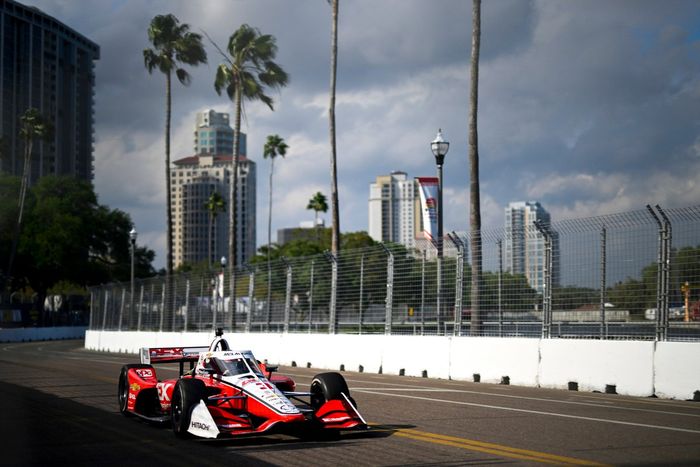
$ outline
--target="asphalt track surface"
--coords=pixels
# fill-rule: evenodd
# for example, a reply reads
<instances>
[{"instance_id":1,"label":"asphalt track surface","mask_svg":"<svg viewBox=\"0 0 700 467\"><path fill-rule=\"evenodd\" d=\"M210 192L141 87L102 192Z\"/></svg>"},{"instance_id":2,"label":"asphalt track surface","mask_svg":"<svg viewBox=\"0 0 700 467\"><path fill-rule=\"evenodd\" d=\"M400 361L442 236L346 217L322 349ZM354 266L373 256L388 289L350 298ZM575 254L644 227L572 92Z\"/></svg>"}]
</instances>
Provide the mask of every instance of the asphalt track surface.
<instances>
[{"instance_id":1,"label":"asphalt track surface","mask_svg":"<svg viewBox=\"0 0 700 467\"><path fill-rule=\"evenodd\" d=\"M135 362L136 356L88 352L81 341L57 341L36 343L0 344L0 465L151 465L189 466L212 465L354 465L411 466L510 465L700 465L700 402L625 397L611 394L588 393L349 372L344 373L361 413L372 427L364 432L344 432L337 441L306 441L280 434L227 440L178 440L167 426L155 426L119 415L117 404L117 382L121 365ZM294 377L300 390L306 390L317 369L284 368L280 372ZM158 367L159 376L171 377L177 372L171 367Z\"/></svg>"}]
</instances>

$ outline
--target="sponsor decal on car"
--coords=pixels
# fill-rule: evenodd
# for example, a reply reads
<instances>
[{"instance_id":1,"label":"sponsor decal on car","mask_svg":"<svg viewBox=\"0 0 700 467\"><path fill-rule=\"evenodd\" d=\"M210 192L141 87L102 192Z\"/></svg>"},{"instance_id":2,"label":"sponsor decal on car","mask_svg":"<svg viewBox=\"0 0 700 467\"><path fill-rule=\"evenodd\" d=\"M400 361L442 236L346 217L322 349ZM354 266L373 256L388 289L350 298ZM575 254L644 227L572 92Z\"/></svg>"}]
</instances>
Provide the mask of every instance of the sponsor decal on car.
<instances>
[{"instance_id":1,"label":"sponsor decal on car","mask_svg":"<svg viewBox=\"0 0 700 467\"><path fill-rule=\"evenodd\" d=\"M136 392L140 390L141 389L140 385L136 383L132 383L130 386L130 390Z\"/></svg>"},{"instance_id":2,"label":"sponsor decal on car","mask_svg":"<svg viewBox=\"0 0 700 467\"><path fill-rule=\"evenodd\" d=\"M149 369L136 369L135 371L139 377L143 378L145 379L154 377L153 370Z\"/></svg>"},{"instance_id":3,"label":"sponsor decal on car","mask_svg":"<svg viewBox=\"0 0 700 467\"><path fill-rule=\"evenodd\" d=\"M170 405L170 399L169 394L170 390L175 384L171 382L159 382L157 385L158 397L162 405L163 404Z\"/></svg>"},{"instance_id":4,"label":"sponsor decal on car","mask_svg":"<svg viewBox=\"0 0 700 467\"><path fill-rule=\"evenodd\" d=\"M350 417L345 416L343 417L328 417L322 418L323 421L328 423L345 421L350 419Z\"/></svg>"},{"instance_id":5,"label":"sponsor decal on car","mask_svg":"<svg viewBox=\"0 0 700 467\"><path fill-rule=\"evenodd\" d=\"M249 425L245 425L240 423L226 423L228 424L224 424L220 425L220 428L226 429L239 428L247 427Z\"/></svg>"}]
</instances>

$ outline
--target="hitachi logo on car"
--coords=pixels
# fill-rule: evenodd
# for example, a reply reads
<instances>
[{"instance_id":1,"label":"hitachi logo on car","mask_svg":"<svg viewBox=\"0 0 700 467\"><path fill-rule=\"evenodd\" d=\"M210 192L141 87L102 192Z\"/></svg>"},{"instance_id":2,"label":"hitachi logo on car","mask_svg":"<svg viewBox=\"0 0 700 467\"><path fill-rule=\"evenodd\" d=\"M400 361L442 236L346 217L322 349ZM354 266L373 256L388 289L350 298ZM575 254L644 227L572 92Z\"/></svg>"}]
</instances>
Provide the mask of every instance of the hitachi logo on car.
<instances>
[{"instance_id":1,"label":"hitachi logo on car","mask_svg":"<svg viewBox=\"0 0 700 467\"><path fill-rule=\"evenodd\" d=\"M190 424L188 430L188 432L196 436L208 438L216 438L219 433L219 431L204 402L200 401L192 410Z\"/></svg>"}]
</instances>

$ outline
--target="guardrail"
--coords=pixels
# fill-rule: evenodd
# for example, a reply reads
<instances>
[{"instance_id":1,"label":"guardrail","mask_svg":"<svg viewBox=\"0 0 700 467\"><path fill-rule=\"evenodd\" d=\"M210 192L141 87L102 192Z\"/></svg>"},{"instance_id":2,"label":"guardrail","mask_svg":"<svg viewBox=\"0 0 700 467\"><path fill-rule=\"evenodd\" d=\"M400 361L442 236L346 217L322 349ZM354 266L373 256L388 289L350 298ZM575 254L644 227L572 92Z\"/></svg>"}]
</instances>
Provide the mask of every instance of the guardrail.
<instances>
[{"instance_id":1,"label":"guardrail","mask_svg":"<svg viewBox=\"0 0 700 467\"><path fill-rule=\"evenodd\" d=\"M359 250L344 250L336 257L330 254L250 264L235 270L235 300L230 300L231 270L137 280L136 284L118 283L92 288L90 330L201 331L224 327L227 331L354 334L466 335L509 337L622 339L700 341L700 285L700 248L700 205L676 209L652 208L606 216L524 226L522 230L502 229L481 232L483 257L474 259L468 250L471 234L453 232L444 237L444 257L437 257L435 245L420 241L414 249L392 243ZM479 293L478 308L471 303L471 263L480 260L483 272L476 286Z\"/></svg>"}]
</instances>

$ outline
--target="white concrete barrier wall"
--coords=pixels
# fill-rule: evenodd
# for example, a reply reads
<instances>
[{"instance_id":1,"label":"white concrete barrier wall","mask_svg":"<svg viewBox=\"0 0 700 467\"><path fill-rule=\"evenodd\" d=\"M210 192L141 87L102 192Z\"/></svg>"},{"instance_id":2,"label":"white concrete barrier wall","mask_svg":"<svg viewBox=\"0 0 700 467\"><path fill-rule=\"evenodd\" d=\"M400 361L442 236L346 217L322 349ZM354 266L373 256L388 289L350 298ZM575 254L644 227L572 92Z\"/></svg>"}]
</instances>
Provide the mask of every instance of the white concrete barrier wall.
<instances>
[{"instance_id":1,"label":"white concrete barrier wall","mask_svg":"<svg viewBox=\"0 0 700 467\"><path fill-rule=\"evenodd\" d=\"M50 327L28 328L12 328L0 329L0 342L13 342L36 341L52 340L71 339L81 339L85 337L86 327L75 326L75 327L65 326L67 327Z\"/></svg>"},{"instance_id":2,"label":"white concrete barrier wall","mask_svg":"<svg viewBox=\"0 0 700 467\"><path fill-rule=\"evenodd\" d=\"M301 334L277 334L237 333L226 337L233 348L252 350L257 357L274 364L293 365L338 371L343 364L347 371L359 371L360 366L369 373L399 374L402 369L406 376L422 376L425 370L428 377L471 381L474 374L479 374L483 383L500 383L505 375L513 385L567 389L569 382L576 382L580 391L605 391L607 385L614 385L618 394L637 396L652 396L680 399L693 399L696 391L700 391L700 343L678 343L634 341L620 341L467 337ZM85 348L92 350L137 354L141 347L176 346L206 346L212 341L213 333L179 333L86 331Z\"/></svg>"},{"instance_id":3,"label":"white concrete barrier wall","mask_svg":"<svg viewBox=\"0 0 700 467\"><path fill-rule=\"evenodd\" d=\"M656 396L664 398L696 399L700 398L700 387L700 345L692 343L674 342L657 342L654 358L655 375L654 380Z\"/></svg>"},{"instance_id":4,"label":"white concrete barrier wall","mask_svg":"<svg viewBox=\"0 0 700 467\"><path fill-rule=\"evenodd\" d=\"M539 385L543 387L566 389L569 382L576 382L580 391L605 391L607 385L616 386L616 393L637 396L650 396L654 394L654 357L654 342L636 341L574 340L552 339L541 339L540 344L540 352Z\"/></svg>"}]
</instances>

